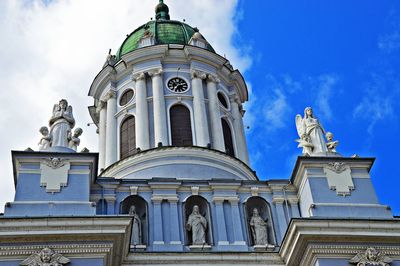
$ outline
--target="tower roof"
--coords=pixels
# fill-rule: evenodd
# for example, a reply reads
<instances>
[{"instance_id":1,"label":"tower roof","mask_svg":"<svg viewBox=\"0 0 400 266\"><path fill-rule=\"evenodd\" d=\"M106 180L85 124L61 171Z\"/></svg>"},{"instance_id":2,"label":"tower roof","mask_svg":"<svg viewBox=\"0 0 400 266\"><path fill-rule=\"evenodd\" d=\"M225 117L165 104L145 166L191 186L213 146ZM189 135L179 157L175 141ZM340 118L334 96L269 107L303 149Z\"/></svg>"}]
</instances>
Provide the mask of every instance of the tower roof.
<instances>
[{"instance_id":1,"label":"tower roof","mask_svg":"<svg viewBox=\"0 0 400 266\"><path fill-rule=\"evenodd\" d=\"M140 40L144 37L149 36L153 36L155 45L168 44L176 44L187 45L192 37L199 30L185 23L178 21L170 20L169 9L167 5L161 0L155 9L156 15L156 20L152 20L141 26L128 35L117 52L116 56L118 60L124 55L139 48ZM206 49L212 52L216 51L207 43Z\"/></svg>"}]
</instances>

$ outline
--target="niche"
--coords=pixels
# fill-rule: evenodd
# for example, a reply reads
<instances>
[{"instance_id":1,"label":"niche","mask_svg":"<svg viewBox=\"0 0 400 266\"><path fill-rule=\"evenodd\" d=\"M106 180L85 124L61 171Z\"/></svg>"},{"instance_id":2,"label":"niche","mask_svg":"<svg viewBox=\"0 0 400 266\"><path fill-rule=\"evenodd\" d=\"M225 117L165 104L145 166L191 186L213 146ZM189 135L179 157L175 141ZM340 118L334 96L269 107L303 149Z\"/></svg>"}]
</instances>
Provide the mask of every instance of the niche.
<instances>
[{"instance_id":1,"label":"niche","mask_svg":"<svg viewBox=\"0 0 400 266\"><path fill-rule=\"evenodd\" d=\"M210 209L209 205L206 199L200 196L191 196L183 203L183 212L184 222L183 220L185 235L185 241L186 245L191 246L201 245L198 239L194 244L193 233L193 226L195 223L199 224L199 221L193 221L188 225L190 215L192 214L195 206L198 206L198 210L200 215L205 218L207 225L205 229L204 236L205 242L201 244L204 246L209 246L213 245L212 234L212 227ZM195 225L198 226L200 225Z\"/></svg>"},{"instance_id":2,"label":"niche","mask_svg":"<svg viewBox=\"0 0 400 266\"><path fill-rule=\"evenodd\" d=\"M246 223L248 231L248 241L250 246L267 245L276 245L275 231L273 227L273 224L270 206L265 199L257 196L253 196L255 197L251 197L245 202L244 207L246 218ZM261 240L262 243L260 243L260 234L264 234L263 228L259 229L256 233L257 228L255 227L259 226L258 228L263 227L260 224L262 221L266 221L266 233L267 235L265 239L266 241ZM253 226L251 226L251 221L254 214L256 208L258 213L259 218L253 218ZM256 238L258 234L259 239L257 242L255 236ZM255 226L254 222L259 224Z\"/></svg>"},{"instance_id":3,"label":"niche","mask_svg":"<svg viewBox=\"0 0 400 266\"><path fill-rule=\"evenodd\" d=\"M128 215L130 211L132 206L135 206L135 212L137 216L141 223L134 225L136 224L132 223L132 231L139 231L139 236L133 236L132 234L131 241L131 245L134 249L138 245L147 245L148 241L148 218L147 203L141 196L133 195L135 196L130 196L126 198L121 202L120 207L120 213Z\"/></svg>"}]
</instances>

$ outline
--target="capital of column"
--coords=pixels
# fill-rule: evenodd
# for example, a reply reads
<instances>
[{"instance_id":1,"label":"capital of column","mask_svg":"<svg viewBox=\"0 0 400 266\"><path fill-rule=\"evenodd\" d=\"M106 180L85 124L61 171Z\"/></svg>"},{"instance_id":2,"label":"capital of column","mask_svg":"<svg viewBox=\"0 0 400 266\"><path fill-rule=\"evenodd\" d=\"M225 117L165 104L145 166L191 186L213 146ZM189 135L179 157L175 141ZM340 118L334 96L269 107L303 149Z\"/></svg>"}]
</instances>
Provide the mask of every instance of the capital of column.
<instances>
[{"instance_id":1,"label":"capital of column","mask_svg":"<svg viewBox=\"0 0 400 266\"><path fill-rule=\"evenodd\" d=\"M104 107L105 109L106 103L104 101L100 100L97 105L96 108L96 113L100 113L100 112Z\"/></svg>"},{"instance_id":2,"label":"capital of column","mask_svg":"<svg viewBox=\"0 0 400 266\"><path fill-rule=\"evenodd\" d=\"M288 201L291 205L294 204L298 204L299 203L299 199L296 197L290 197L289 196Z\"/></svg>"},{"instance_id":3,"label":"capital of column","mask_svg":"<svg viewBox=\"0 0 400 266\"><path fill-rule=\"evenodd\" d=\"M155 69L148 72L148 75L151 77L161 76L163 73L163 71L160 67L160 69Z\"/></svg>"},{"instance_id":4,"label":"capital of column","mask_svg":"<svg viewBox=\"0 0 400 266\"><path fill-rule=\"evenodd\" d=\"M111 89L105 94L104 99L106 101L110 100L108 99L116 98L117 94L117 92L115 90Z\"/></svg>"},{"instance_id":5,"label":"capital of column","mask_svg":"<svg viewBox=\"0 0 400 266\"><path fill-rule=\"evenodd\" d=\"M238 96L236 95L233 95L229 96L229 98L232 103L237 103L235 104L241 105L241 102Z\"/></svg>"},{"instance_id":6,"label":"capital of column","mask_svg":"<svg viewBox=\"0 0 400 266\"><path fill-rule=\"evenodd\" d=\"M107 202L115 202L116 200L116 196L114 195L105 195L104 198Z\"/></svg>"},{"instance_id":7,"label":"capital of column","mask_svg":"<svg viewBox=\"0 0 400 266\"><path fill-rule=\"evenodd\" d=\"M160 203L164 200L167 200L168 202L175 203L179 201L179 197L176 195L153 195L151 199L153 203Z\"/></svg>"},{"instance_id":8,"label":"capital of column","mask_svg":"<svg viewBox=\"0 0 400 266\"><path fill-rule=\"evenodd\" d=\"M197 78L201 79L205 79L207 78L207 74L204 72L197 70L192 70L191 73L191 78L193 79Z\"/></svg>"},{"instance_id":9,"label":"capital of column","mask_svg":"<svg viewBox=\"0 0 400 266\"><path fill-rule=\"evenodd\" d=\"M278 197L280 196L276 197L273 197L273 203L278 204L283 204L285 200L285 198L283 197Z\"/></svg>"},{"instance_id":10,"label":"capital of column","mask_svg":"<svg viewBox=\"0 0 400 266\"><path fill-rule=\"evenodd\" d=\"M146 73L144 72L140 72L142 73L138 73L132 74L132 80L136 81L143 80L146 78Z\"/></svg>"},{"instance_id":11,"label":"capital of column","mask_svg":"<svg viewBox=\"0 0 400 266\"><path fill-rule=\"evenodd\" d=\"M239 198L234 196L214 196L213 198L213 202L216 204L221 204L225 201L228 201L233 204L237 204L239 202Z\"/></svg>"},{"instance_id":12,"label":"capital of column","mask_svg":"<svg viewBox=\"0 0 400 266\"><path fill-rule=\"evenodd\" d=\"M210 82L216 83L220 83L220 79L216 76L211 74L208 74L207 77L207 81Z\"/></svg>"}]
</instances>

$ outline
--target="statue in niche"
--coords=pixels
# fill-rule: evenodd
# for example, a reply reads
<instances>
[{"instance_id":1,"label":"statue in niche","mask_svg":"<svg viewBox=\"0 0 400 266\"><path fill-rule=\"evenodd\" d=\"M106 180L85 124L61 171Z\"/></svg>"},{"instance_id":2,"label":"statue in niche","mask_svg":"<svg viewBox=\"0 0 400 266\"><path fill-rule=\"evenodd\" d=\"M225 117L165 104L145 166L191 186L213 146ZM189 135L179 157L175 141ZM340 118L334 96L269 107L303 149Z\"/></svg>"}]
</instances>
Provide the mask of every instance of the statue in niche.
<instances>
[{"instance_id":1,"label":"statue in niche","mask_svg":"<svg viewBox=\"0 0 400 266\"><path fill-rule=\"evenodd\" d=\"M63 99L59 101L59 103L54 105L53 112L52 116L49 121L50 128L50 132L52 139L52 147L57 146L68 147L68 137L70 130L74 127L75 123L71 106L68 106L68 102L64 99Z\"/></svg>"},{"instance_id":2,"label":"statue in niche","mask_svg":"<svg viewBox=\"0 0 400 266\"><path fill-rule=\"evenodd\" d=\"M301 117L301 115L296 115L296 127L299 135L301 139L307 139L309 140L303 143L306 145L302 145L302 142L297 141L300 142L300 146L307 149L311 148L311 144L308 148L308 143L312 144L312 154L324 154L328 152L328 149L325 141L324 134L324 130L322 126L314 115L311 107L307 107L304 111L304 117Z\"/></svg>"},{"instance_id":3,"label":"statue in niche","mask_svg":"<svg viewBox=\"0 0 400 266\"><path fill-rule=\"evenodd\" d=\"M60 254L56 253L52 250L48 248L43 248L39 253L33 254L29 257L20 263L20 265L31 266L62 266L69 263L70 261L69 259L65 257Z\"/></svg>"},{"instance_id":4,"label":"statue in niche","mask_svg":"<svg viewBox=\"0 0 400 266\"><path fill-rule=\"evenodd\" d=\"M207 220L199 213L199 209L198 205L194 205L193 208L192 212L189 216L186 225L186 230L192 232L192 245L202 245L207 244L206 242L206 238Z\"/></svg>"},{"instance_id":5,"label":"statue in niche","mask_svg":"<svg viewBox=\"0 0 400 266\"><path fill-rule=\"evenodd\" d=\"M267 222L267 220L264 221L260 215L259 216L259 212L257 208L253 208L253 214L250 220L250 227L252 235L254 241L254 245L267 245L268 243Z\"/></svg>"},{"instance_id":6,"label":"statue in niche","mask_svg":"<svg viewBox=\"0 0 400 266\"><path fill-rule=\"evenodd\" d=\"M49 135L49 130L46 126L42 126L39 130L39 131L42 135L42 136L38 144L39 148L40 151L49 149L50 148L52 139L50 133Z\"/></svg>"},{"instance_id":7,"label":"statue in niche","mask_svg":"<svg viewBox=\"0 0 400 266\"><path fill-rule=\"evenodd\" d=\"M370 247L364 252L359 253L349 261L350 263L355 264L357 263L357 266L373 266L371 265L378 266L389 266L389 265L392 261L392 259L387 256L383 253L379 251L372 247Z\"/></svg>"},{"instance_id":8,"label":"statue in niche","mask_svg":"<svg viewBox=\"0 0 400 266\"><path fill-rule=\"evenodd\" d=\"M141 238L142 240L141 224L141 220L139 216L136 212L136 208L135 205L132 205L129 210L129 215L132 216L132 224L131 243L134 245L138 245L142 244Z\"/></svg>"},{"instance_id":9,"label":"statue in niche","mask_svg":"<svg viewBox=\"0 0 400 266\"><path fill-rule=\"evenodd\" d=\"M339 144L339 141L333 141L333 137L334 137L332 133L331 132L327 132L325 136L327 140L327 144L326 142L327 147L330 152L336 153L336 148Z\"/></svg>"},{"instance_id":10,"label":"statue in niche","mask_svg":"<svg viewBox=\"0 0 400 266\"><path fill-rule=\"evenodd\" d=\"M69 148L75 150L76 152L78 145L79 147L80 141L79 137L82 135L83 131L81 128L77 128L73 131L75 132L73 134L72 131L69 131L68 138L69 141L68 146Z\"/></svg>"}]
</instances>

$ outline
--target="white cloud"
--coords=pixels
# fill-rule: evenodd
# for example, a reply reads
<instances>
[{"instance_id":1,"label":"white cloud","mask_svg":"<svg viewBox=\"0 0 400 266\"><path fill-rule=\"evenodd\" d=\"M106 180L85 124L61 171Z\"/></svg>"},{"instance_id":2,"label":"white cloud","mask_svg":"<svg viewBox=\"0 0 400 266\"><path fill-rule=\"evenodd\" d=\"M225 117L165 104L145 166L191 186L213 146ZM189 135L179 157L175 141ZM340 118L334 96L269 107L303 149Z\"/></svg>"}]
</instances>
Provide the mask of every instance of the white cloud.
<instances>
[{"instance_id":1,"label":"white cloud","mask_svg":"<svg viewBox=\"0 0 400 266\"><path fill-rule=\"evenodd\" d=\"M393 115L393 105L391 96L385 97L375 92L376 91L369 90L366 96L363 97L361 101L356 107L353 112L354 117L360 117L369 121L369 124L367 130L370 135L373 133L373 130L377 122L384 120Z\"/></svg>"},{"instance_id":2,"label":"white cloud","mask_svg":"<svg viewBox=\"0 0 400 266\"><path fill-rule=\"evenodd\" d=\"M94 127L84 126L91 121L86 107L92 104L92 100L87 94L90 84L102 66L109 48L115 52L127 34L154 16L155 0L142 0L138 6L137 1L127 0L110 1L98 0L40 1L41 0L24 1L2 0L0 4L0 36L2 36L0 54L0 61L2 68L0 75L0 83L2 87L0 91L0 122L3 128L3 140L0 144L0 164L2 185L0 187L0 212L5 201L11 201L13 197L12 167L10 157L10 150L22 150L29 146L35 149L39 138L38 127L47 124L53 104L62 98L66 98L74 108L74 113L78 126L83 127L84 131L80 148L87 147L93 151L97 151L97 138ZM186 19L187 23L197 27L218 52L227 56L233 65L243 71L250 66L251 60L240 50L232 45L232 39L236 32L234 13L237 5L237 0L173 0L167 1L172 18L178 20Z\"/></svg>"},{"instance_id":3,"label":"white cloud","mask_svg":"<svg viewBox=\"0 0 400 266\"><path fill-rule=\"evenodd\" d=\"M333 88L336 84L338 80L339 79L335 76L337 75L330 74L326 74L318 77L315 81L315 88L317 96L316 97L316 105L317 109L321 112L322 117L328 120L330 120L332 116L331 105L330 107L330 102L333 92Z\"/></svg>"},{"instance_id":4,"label":"white cloud","mask_svg":"<svg viewBox=\"0 0 400 266\"><path fill-rule=\"evenodd\" d=\"M273 94L272 101L266 105L263 111L265 119L265 125L267 130L275 130L284 127L286 124L288 116L289 117L288 113L290 112L290 107L288 104L287 99L281 89L277 88L273 90Z\"/></svg>"}]
</instances>

